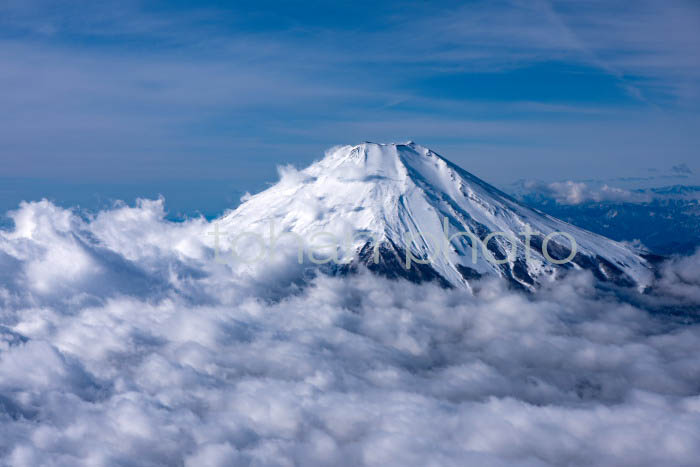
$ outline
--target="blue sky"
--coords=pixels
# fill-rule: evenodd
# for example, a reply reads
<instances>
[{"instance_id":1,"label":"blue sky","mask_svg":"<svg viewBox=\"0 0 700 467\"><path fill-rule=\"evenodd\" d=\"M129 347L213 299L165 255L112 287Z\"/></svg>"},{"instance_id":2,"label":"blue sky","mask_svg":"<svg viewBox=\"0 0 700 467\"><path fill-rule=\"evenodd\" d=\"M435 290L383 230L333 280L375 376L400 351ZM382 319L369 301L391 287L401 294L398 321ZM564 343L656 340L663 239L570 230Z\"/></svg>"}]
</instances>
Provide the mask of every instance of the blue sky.
<instances>
[{"instance_id":1,"label":"blue sky","mask_svg":"<svg viewBox=\"0 0 700 467\"><path fill-rule=\"evenodd\" d=\"M685 162L695 172L690 181L698 182L700 135L700 3L680 0L618 2L602 1L384 2L137 2L91 2L12 0L0 3L0 179L33 181L26 197L40 196L42 188L71 197L71 186L130 186L123 196L189 189L201 194L201 202L224 206L223 193L260 189L276 178L275 165L290 162L302 166L321 156L328 146L366 141L414 141L438 151L486 180L503 186L521 177L546 180L634 177L670 171L672 166ZM8 183L0 193L14 200L17 192Z\"/></svg>"}]
</instances>

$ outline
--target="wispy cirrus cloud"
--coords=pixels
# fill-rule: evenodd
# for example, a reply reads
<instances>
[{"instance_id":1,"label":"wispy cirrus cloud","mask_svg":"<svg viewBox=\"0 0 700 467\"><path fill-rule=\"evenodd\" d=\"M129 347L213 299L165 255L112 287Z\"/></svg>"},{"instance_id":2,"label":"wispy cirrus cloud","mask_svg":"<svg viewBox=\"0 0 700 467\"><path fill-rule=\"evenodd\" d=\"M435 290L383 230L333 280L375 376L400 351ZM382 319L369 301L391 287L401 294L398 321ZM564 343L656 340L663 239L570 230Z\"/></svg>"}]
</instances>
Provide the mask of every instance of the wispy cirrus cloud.
<instances>
[{"instance_id":1,"label":"wispy cirrus cloud","mask_svg":"<svg viewBox=\"0 0 700 467\"><path fill-rule=\"evenodd\" d=\"M634 8L606 2L484 2L398 5L386 4L281 5L147 4L132 0L115 5L75 2L5 2L2 7L0 45L0 101L5 109L0 145L9 175L52 174L51 161L60 160L59 174L97 177L104 168L119 177L183 176L194 173L212 177L249 171L247 179L268 180L279 162L308 162L330 145L368 139L384 141L415 139L448 153L489 180L506 181L503 166L535 179L546 166L546 179L566 178L569 162L576 171L587 167L580 161L584 156L617 171L636 161L647 166L662 152L676 163L689 159L700 133L693 95L697 76L697 6L688 2L635 2ZM660 40L655 31L670 31Z\"/></svg>"}]
</instances>

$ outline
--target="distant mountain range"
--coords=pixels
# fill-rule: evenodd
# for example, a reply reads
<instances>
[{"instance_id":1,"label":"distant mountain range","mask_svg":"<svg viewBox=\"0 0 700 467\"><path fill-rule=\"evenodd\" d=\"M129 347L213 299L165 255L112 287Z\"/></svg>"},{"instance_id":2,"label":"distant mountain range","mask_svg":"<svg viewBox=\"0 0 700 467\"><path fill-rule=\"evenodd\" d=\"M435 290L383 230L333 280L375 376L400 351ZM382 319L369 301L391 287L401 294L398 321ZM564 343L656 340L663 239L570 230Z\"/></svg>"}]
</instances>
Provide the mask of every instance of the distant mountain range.
<instances>
[{"instance_id":1,"label":"distant mountain range","mask_svg":"<svg viewBox=\"0 0 700 467\"><path fill-rule=\"evenodd\" d=\"M520 182L507 189L519 200L546 213L591 231L619 241L639 241L648 249L658 254L665 255L679 254L684 255L693 253L700 245L700 186L677 185L654 188L632 190L628 192L632 200L618 199L586 200L576 203L561 202L553 194L539 189L539 185Z\"/></svg>"}]
</instances>

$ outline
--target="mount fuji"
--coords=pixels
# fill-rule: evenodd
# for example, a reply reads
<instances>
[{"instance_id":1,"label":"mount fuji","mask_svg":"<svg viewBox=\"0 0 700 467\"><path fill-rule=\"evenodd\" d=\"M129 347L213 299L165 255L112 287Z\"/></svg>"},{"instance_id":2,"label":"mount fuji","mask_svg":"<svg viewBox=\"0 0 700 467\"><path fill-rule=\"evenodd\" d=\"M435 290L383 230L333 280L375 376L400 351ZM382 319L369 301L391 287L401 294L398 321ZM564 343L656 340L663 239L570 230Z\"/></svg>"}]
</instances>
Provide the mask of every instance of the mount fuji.
<instances>
[{"instance_id":1,"label":"mount fuji","mask_svg":"<svg viewBox=\"0 0 700 467\"><path fill-rule=\"evenodd\" d=\"M513 287L531 290L572 270L587 269L599 280L642 289L650 283L653 273L645 252L579 228L524 205L429 149L410 142L405 144L366 143L331 148L321 160L300 171L289 167L280 169L281 181L262 192L246 198L240 206L216 221L230 233L255 232L262 236L255 242L247 235L247 244L227 245L229 250L253 252L262 248L260 239L270 240L270 255L281 237L299 247L298 258L302 260L302 249L313 243L324 245L315 253L308 253L313 268L332 274L347 274L365 267L378 274L417 282L434 281L446 287L471 287L474 280L489 275L506 279Z\"/></svg>"}]
</instances>

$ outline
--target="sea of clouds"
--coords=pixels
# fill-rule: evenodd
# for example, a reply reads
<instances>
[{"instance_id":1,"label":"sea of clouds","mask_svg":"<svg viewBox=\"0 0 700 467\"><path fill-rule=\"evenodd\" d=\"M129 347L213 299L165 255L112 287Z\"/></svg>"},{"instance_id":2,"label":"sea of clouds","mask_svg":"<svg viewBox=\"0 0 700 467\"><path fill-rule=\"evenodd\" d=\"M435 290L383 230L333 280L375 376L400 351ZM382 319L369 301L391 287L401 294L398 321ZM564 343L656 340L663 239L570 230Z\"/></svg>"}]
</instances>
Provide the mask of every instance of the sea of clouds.
<instances>
[{"instance_id":1,"label":"sea of clouds","mask_svg":"<svg viewBox=\"0 0 700 467\"><path fill-rule=\"evenodd\" d=\"M663 263L652 293L642 296L600 287L588 273L573 274L530 295L512 291L495 279L478 283L473 292L386 280L365 272L345 277L309 276L290 254L256 265L221 264L215 260L208 221L167 222L162 200L144 200L133 206L119 205L91 216L46 202L25 203L11 214L15 227L0 231L0 465L27 466L123 465L128 466L333 465L421 466L508 465L697 465L700 448L700 254Z\"/></svg>"}]
</instances>

